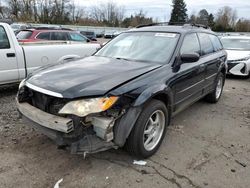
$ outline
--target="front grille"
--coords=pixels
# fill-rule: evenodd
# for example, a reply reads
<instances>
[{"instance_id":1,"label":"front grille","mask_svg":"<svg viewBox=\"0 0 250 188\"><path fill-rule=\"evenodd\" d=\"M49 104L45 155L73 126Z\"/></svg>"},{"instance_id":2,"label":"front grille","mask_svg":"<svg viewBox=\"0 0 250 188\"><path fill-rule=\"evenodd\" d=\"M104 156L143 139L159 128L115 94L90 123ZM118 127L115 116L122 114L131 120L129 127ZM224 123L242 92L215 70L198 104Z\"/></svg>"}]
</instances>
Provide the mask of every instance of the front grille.
<instances>
[{"instance_id":1,"label":"front grille","mask_svg":"<svg viewBox=\"0 0 250 188\"><path fill-rule=\"evenodd\" d=\"M58 115L59 110L68 102L68 100L51 96L38 92L27 87L23 87L23 88L19 90L18 95L18 101L21 102L27 102L31 105L43 111L54 115Z\"/></svg>"},{"instance_id":2,"label":"front grille","mask_svg":"<svg viewBox=\"0 0 250 188\"><path fill-rule=\"evenodd\" d=\"M227 63L228 66L228 70L232 69L233 67L237 65L237 63Z\"/></svg>"},{"instance_id":3,"label":"front grille","mask_svg":"<svg viewBox=\"0 0 250 188\"><path fill-rule=\"evenodd\" d=\"M239 71L243 74L246 74L247 70L246 64L244 64L244 67Z\"/></svg>"}]
</instances>

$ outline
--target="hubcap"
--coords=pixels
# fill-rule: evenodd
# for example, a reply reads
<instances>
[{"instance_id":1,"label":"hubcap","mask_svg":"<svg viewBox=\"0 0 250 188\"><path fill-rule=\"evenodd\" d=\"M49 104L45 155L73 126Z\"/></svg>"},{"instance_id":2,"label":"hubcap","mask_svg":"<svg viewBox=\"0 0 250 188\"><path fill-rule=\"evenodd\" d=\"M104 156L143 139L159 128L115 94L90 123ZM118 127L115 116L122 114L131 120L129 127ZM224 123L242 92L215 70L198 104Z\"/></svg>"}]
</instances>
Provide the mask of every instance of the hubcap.
<instances>
[{"instance_id":1,"label":"hubcap","mask_svg":"<svg viewBox=\"0 0 250 188\"><path fill-rule=\"evenodd\" d=\"M220 77L217 84L216 91L216 98L217 100L220 96L222 92L223 84L223 79L224 78Z\"/></svg>"},{"instance_id":2,"label":"hubcap","mask_svg":"<svg viewBox=\"0 0 250 188\"><path fill-rule=\"evenodd\" d=\"M164 113L160 110L156 110L158 111L153 112L151 116L149 118L147 122L144 130L144 134L143 139L144 147L147 151L151 151L152 150L157 146L161 139L165 126L165 117Z\"/></svg>"}]
</instances>

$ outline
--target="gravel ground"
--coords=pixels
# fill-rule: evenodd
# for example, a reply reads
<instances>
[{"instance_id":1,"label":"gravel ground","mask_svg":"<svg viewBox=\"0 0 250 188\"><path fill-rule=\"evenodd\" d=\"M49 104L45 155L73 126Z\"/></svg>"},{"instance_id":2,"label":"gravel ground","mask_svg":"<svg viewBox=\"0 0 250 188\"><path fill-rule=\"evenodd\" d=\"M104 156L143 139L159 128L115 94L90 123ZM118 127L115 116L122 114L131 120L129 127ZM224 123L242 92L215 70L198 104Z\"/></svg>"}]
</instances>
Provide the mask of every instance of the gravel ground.
<instances>
[{"instance_id":1,"label":"gravel ground","mask_svg":"<svg viewBox=\"0 0 250 188\"><path fill-rule=\"evenodd\" d=\"M205 187L214 188L248 188L250 183L250 80L244 79L231 78L227 79L223 95L219 103L215 104L208 104L203 101L199 101L175 117L173 120L160 149L154 156L147 160L147 164L143 166L132 165L134 159L122 150L112 150L89 156L85 159L81 156L77 155L70 155L67 151L59 150L47 137L40 134L23 124L19 118L16 110L14 98L17 88L15 87L0 90L0 177L0 187L7 188L19 187L22 188L44 188L53 187L57 181L63 178L63 182L59 186L63 188L88 187L96 188L94 187L135 187L190 188L201 188Z\"/></svg>"}]
</instances>

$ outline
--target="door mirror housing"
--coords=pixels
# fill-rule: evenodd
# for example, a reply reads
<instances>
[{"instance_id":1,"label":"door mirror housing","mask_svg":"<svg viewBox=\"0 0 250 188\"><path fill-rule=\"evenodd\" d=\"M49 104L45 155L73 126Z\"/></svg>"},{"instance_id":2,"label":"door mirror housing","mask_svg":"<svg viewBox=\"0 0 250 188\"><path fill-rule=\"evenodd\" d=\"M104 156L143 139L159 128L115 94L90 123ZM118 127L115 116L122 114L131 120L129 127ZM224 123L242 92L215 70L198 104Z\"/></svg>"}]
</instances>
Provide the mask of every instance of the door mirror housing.
<instances>
[{"instance_id":1,"label":"door mirror housing","mask_svg":"<svg viewBox=\"0 0 250 188\"><path fill-rule=\"evenodd\" d=\"M181 61L184 63L191 63L196 62L200 59L200 55L197 53L190 53L186 54L182 54L181 57Z\"/></svg>"}]
</instances>

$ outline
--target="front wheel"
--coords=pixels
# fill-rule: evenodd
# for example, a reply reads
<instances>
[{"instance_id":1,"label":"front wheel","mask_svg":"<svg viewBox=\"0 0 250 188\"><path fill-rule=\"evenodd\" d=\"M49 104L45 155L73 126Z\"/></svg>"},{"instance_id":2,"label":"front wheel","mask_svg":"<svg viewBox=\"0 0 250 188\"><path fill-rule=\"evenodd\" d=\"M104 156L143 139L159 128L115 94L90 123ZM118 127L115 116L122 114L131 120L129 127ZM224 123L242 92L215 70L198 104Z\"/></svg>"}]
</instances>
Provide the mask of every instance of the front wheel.
<instances>
[{"instance_id":1,"label":"front wheel","mask_svg":"<svg viewBox=\"0 0 250 188\"><path fill-rule=\"evenodd\" d=\"M163 102L156 100L152 100L145 106L137 121L128 138L126 144L126 148L129 153L139 158L147 158L151 156L157 151L160 146L165 135L166 129L169 122L168 112L167 108Z\"/></svg>"},{"instance_id":2,"label":"front wheel","mask_svg":"<svg viewBox=\"0 0 250 188\"><path fill-rule=\"evenodd\" d=\"M211 103L217 103L219 100L222 94L223 89L225 80L225 77L223 73L220 73L216 81L215 88L213 91L214 92L212 92L205 97L205 100Z\"/></svg>"}]
</instances>

